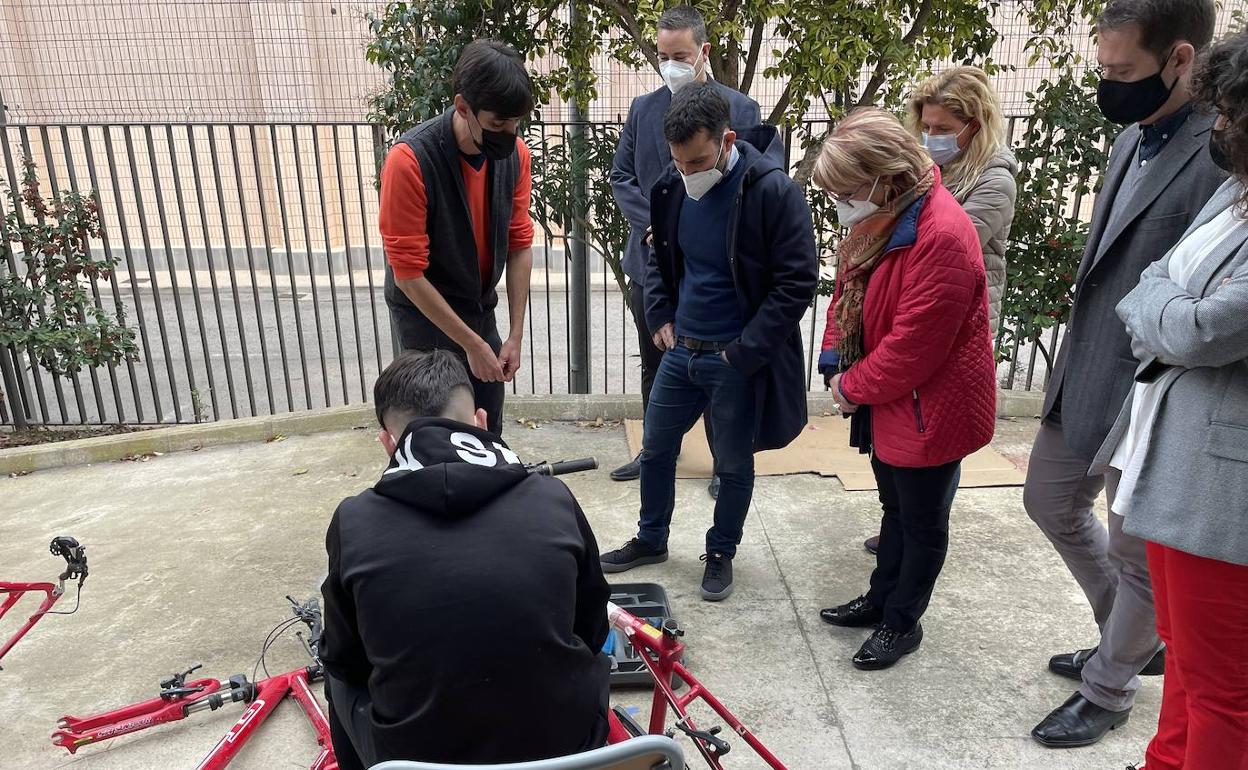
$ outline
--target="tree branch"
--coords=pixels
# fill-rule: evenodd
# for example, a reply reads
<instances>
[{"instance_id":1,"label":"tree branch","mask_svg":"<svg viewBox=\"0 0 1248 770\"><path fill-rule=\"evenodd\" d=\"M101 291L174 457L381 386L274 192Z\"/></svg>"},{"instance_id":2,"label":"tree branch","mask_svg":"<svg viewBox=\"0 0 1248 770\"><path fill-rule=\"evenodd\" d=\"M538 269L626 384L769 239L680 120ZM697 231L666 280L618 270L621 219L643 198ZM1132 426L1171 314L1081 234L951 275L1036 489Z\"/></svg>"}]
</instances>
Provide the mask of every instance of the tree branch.
<instances>
[{"instance_id":1,"label":"tree branch","mask_svg":"<svg viewBox=\"0 0 1248 770\"><path fill-rule=\"evenodd\" d=\"M639 21L633 13L619 0L601 0L603 9L613 14L617 20L625 29L656 72L659 72L659 61L656 47L644 34Z\"/></svg>"},{"instance_id":2,"label":"tree branch","mask_svg":"<svg viewBox=\"0 0 1248 770\"><path fill-rule=\"evenodd\" d=\"M813 174L813 168L822 147L823 143L830 131L830 127L807 147L805 152L797 167L793 172L793 179L804 189Z\"/></svg>"},{"instance_id":3,"label":"tree branch","mask_svg":"<svg viewBox=\"0 0 1248 770\"><path fill-rule=\"evenodd\" d=\"M793 79L790 79L786 85L770 115L766 118L766 123L777 125L783 117L788 108L792 98Z\"/></svg>"},{"instance_id":4,"label":"tree branch","mask_svg":"<svg viewBox=\"0 0 1248 770\"><path fill-rule=\"evenodd\" d=\"M855 106L859 107L873 104L877 92L886 80L889 62L887 56L882 56L877 64L873 73ZM922 33L932 12L933 0L922 0L910 29L903 37L901 41L902 46L906 48L912 48Z\"/></svg>"},{"instance_id":5,"label":"tree branch","mask_svg":"<svg viewBox=\"0 0 1248 770\"><path fill-rule=\"evenodd\" d=\"M751 31L751 41L741 80L740 91L748 95L753 83L763 40L766 20L760 17L755 23Z\"/></svg>"}]
</instances>

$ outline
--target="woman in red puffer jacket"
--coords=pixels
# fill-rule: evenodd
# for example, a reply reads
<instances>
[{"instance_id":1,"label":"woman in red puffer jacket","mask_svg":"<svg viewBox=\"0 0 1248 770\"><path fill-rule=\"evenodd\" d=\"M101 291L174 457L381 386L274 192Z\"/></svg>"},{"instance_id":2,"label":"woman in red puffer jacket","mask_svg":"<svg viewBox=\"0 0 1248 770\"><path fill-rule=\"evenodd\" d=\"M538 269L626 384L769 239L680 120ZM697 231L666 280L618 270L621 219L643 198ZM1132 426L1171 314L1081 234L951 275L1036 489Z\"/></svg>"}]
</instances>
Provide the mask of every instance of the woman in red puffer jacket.
<instances>
[{"instance_id":1,"label":"woman in red puffer jacket","mask_svg":"<svg viewBox=\"0 0 1248 770\"><path fill-rule=\"evenodd\" d=\"M949 516L963 458L988 444L995 428L996 388L985 271L977 232L964 210L941 184L939 170L919 144L889 112L867 107L848 116L825 142L815 168L815 182L834 197L841 225L851 228L838 247L837 290L829 310L820 368L841 412L851 417L851 444L870 454L883 510L880 547L869 593L843 605L821 611L822 620L837 626L878 627L853 658L854 666L869 670L887 668L918 647L922 638L921 620L947 554Z\"/></svg>"}]
</instances>

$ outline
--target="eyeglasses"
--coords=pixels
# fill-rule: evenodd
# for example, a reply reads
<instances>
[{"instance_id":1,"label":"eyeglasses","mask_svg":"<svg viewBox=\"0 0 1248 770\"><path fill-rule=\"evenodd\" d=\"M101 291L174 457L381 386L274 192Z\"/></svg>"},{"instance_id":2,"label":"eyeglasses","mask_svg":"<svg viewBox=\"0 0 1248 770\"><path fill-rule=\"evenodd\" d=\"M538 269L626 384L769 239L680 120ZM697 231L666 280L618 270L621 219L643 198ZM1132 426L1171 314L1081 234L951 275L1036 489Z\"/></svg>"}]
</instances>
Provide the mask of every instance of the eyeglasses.
<instances>
[{"instance_id":1,"label":"eyeglasses","mask_svg":"<svg viewBox=\"0 0 1248 770\"><path fill-rule=\"evenodd\" d=\"M855 199L855 197L867 184L864 182L848 194L844 195L834 191L829 191L830 197L835 201L845 203Z\"/></svg>"}]
</instances>

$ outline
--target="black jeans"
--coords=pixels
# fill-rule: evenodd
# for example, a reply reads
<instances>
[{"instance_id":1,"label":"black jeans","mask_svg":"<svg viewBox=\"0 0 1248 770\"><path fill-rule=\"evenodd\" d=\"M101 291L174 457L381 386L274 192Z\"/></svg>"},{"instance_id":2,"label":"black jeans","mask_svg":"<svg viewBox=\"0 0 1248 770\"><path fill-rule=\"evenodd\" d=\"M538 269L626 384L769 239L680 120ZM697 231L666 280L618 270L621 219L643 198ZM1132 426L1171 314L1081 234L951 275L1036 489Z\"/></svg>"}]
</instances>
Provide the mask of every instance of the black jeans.
<instances>
[{"instance_id":1,"label":"black jeans","mask_svg":"<svg viewBox=\"0 0 1248 770\"><path fill-rule=\"evenodd\" d=\"M643 406L643 415L647 413L652 388L658 369L663 357L663 351L654 345L653 336L649 331L645 316L644 294L642 284L630 280L627 296L628 305L634 321L638 337L641 365L641 383ZM713 428L710 420L703 420L707 442L714 456Z\"/></svg>"},{"instance_id":2,"label":"black jeans","mask_svg":"<svg viewBox=\"0 0 1248 770\"><path fill-rule=\"evenodd\" d=\"M947 555L950 511L960 477L960 460L941 466L925 468L906 468L891 466L873 456L872 465L883 510L877 566L871 577L868 601L883 610L883 623L900 632L909 632L924 614Z\"/></svg>"},{"instance_id":3,"label":"black jeans","mask_svg":"<svg viewBox=\"0 0 1248 770\"><path fill-rule=\"evenodd\" d=\"M390 307L393 330L398 336L403 351L420 351L434 349L447 349L456 354L468 369L466 352L438 330L415 309ZM469 370L469 376L474 392L475 406L487 412L487 430L501 437L503 422L503 410L507 383L499 382L488 383L478 380ZM497 356L502 346L494 317L489 315L481 334Z\"/></svg>"},{"instance_id":4,"label":"black jeans","mask_svg":"<svg viewBox=\"0 0 1248 770\"><path fill-rule=\"evenodd\" d=\"M328 706L328 719L331 735L331 741L340 770L364 770L382 761L395 758L385 756L374 739L371 712L372 698L367 688L352 685L327 674L325 678L325 693ZM608 695L603 692L603 709L589 736L579 747L576 753L587 752L606 745L610 724L606 709Z\"/></svg>"}]
</instances>

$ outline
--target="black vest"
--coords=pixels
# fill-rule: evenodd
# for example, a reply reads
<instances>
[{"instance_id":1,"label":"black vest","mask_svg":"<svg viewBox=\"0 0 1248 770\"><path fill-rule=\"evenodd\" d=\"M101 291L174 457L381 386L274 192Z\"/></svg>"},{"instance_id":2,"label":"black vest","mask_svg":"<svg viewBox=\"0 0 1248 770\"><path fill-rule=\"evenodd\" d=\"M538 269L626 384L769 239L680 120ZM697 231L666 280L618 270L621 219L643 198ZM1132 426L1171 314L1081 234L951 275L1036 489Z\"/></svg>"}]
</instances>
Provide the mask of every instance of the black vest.
<instances>
[{"instance_id":1,"label":"black vest","mask_svg":"<svg viewBox=\"0 0 1248 770\"><path fill-rule=\"evenodd\" d=\"M427 196L426 228L429 239L430 263L424 274L465 324L484 337L494 329L494 310L497 304L496 287L503 274L509 250L509 232L514 193L519 173L519 158L516 152L503 161L488 161L487 191L489 218L488 231L493 262L492 274L487 282L482 281L476 241L461 168L461 156L453 131L453 109L410 129L399 139L411 148L419 165ZM385 297L397 324L405 349L457 348L432 322L426 319L395 284L391 268L387 259L385 278Z\"/></svg>"}]
</instances>

